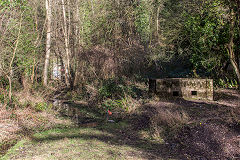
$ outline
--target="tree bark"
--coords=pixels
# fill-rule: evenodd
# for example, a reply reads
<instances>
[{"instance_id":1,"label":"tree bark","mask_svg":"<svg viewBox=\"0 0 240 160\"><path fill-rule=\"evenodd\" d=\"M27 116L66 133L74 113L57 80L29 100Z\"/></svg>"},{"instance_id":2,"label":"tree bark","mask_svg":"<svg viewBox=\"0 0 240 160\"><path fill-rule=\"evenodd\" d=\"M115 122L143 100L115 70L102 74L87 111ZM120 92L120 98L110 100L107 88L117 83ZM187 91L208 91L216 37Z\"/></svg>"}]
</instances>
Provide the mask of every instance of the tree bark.
<instances>
[{"instance_id":1,"label":"tree bark","mask_svg":"<svg viewBox=\"0 0 240 160\"><path fill-rule=\"evenodd\" d=\"M67 20L66 13L65 4L64 0L62 0L62 4L63 18L64 25L63 28L64 35L65 45L66 56L67 60L67 64L66 68L67 68L65 71L67 76L67 80L66 80L68 88L70 86L71 80L71 73L70 58L70 54L69 39L69 34L70 30L68 28L67 24Z\"/></svg>"},{"instance_id":2,"label":"tree bark","mask_svg":"<svg viewBox=\"0 0 240 160\"><path fill-rule=\"evenodd\" d=\"M51 0L46 0L46 10L47 14L46 12L47 24L47 29L46 46L46 54L45 59L43 78L43 85L46 86L47 86L48 76L48 72L49 62L51 51L51 19L52 15L51 10Z\"/></svg>"},{"instance_id":3,"label":"tree bark","mask_svg":"<svg viewBox=\"0 0 240 160\"><path fill-rule=\"evenodd\" d=\"M19 26L18 35L16 41L15 47L14 49L12 58L9 65L9 75L7 75L7 76L9 83L9 103L11 103L12 99L12 82L13 74L13 70L12 66L15 58L16 57L16 53L18 46L20 36L21 32L22 24L22 14L23 14L22 12Z\"/></svg>"},{"instance_id":4,"label":"tree bark","mask_svg":"<svg viewBox=\"0 0 240 160\"><path fill-rule=\"evenodd\" d=\"M231 16L230 29L230 39L229 43L227 47L228 54L230 59L230 61L232 65L238 80L238 84L240 84L240 74L239 65L238 67L236 56L234 50L234 23L235 25L234 17L234 13L232 8L231 12Z\"/></svg>"},{"instance_id":5,"label":"tree bark","mask_svg":"<svg viewBox=\"0 0 240 160\"><path fill-rule=\"evenodd\" d=\"M75 58L75 63L74 61L75 69L75 73L73 79L73 87L75 87L79 85L80 75L81 77L80 72L81 69L83 67L79 65L81 60L80 58L81 56L81 38L79 32L80 34L80 27L79 29L80 23L79 24L80 19L79 6L78 7L79 3L79 0L76 0L75 3L75 5L76 7L74 11L76 14L73 15L73 20L75 23L74 28L73 26L74 30L75 37L74 40L74 48L73 52L74 51L73 55ZM93 3L92 5L93 8ZM90 2L92 3L94 2Z\"/></svg>"},{"instance_id":6,"label":"tree bark","mask_svg":"<svg viewBox=\"0 0 240 160\"><path fill-rule=\"evenodd\" d=\"M160 7L158 5L157 10L156 23L156 27L158 42L159 40L159 17Z\"/></svg>"}]
</instances>

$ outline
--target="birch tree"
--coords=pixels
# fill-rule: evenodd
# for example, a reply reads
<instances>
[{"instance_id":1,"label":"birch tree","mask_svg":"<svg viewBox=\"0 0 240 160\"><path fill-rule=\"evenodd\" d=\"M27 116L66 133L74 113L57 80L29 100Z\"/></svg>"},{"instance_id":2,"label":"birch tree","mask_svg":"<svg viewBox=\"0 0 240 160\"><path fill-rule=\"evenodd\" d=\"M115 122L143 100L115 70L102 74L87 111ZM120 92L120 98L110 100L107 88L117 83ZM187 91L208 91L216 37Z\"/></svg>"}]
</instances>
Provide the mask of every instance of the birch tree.
<instances>
[{"instance_id":1,"label":"birch tree","mask_svg":"<svg viewBox=\"0 0 240 160\"><path fill-rule=\"evenodd\" d=\"M65 70L67 77L66 75L66 80L67 86L70 86L71 80L71 72L70 57L71 53L69 39L71 29L70 31L70 25L68 25L67 24L67 20L66 11L65 2L66 1L62 0L62 4L63 20L63 29L65 44L66 59L67 63L66 70ZM68 7L69 15L68 19L69 23L70 24L71 17L70 16L70 10L69 1L68 3Z\"/></svg>"},{"instance_id":2,"label":"birch tree","mask_svg":"<svg viewBox=\"0 0 240 160\"><path fill-rule=\"evenodd\" d=\"M47 86L48 76L48 72L49 62L51 50L51 26L52 18L51 20L52 15L51 8L51 0L46 0L46 12L47 24L46 28L47 27L46 44L46 53L44 66L43 75L43 85L46 86Z\"/></svg>"}]
</instances>

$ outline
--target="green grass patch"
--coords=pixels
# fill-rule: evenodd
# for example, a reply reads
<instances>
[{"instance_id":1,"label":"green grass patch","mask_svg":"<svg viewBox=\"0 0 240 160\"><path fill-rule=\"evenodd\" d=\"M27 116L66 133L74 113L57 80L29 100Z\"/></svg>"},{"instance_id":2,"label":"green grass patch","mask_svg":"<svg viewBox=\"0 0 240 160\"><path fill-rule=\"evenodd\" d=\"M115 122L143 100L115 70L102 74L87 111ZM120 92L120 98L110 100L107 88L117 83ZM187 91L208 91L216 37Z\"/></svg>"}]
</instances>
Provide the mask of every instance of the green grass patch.
<instances>
[{"instance_id":1,"label":"green grass patch","mask_svg":"<svg viewBox=\"0 0 240 160\"><path fill-rule=\"evenodd\" d=\"M0 160L7 160L12 159L10 158L12 154L13 155L17 153L19 148L23 147L27 142L27 140L22 140L20 141L16 144L10 149L8 150L7 154L6 154L2 157L0 157Z\"/></svg>"},{"instance_id":2,"label":"green grass patch","mask_svg":"<svg viewBox=\"0 0 240 160\"><path fill-rule=\"evenodd\" d=\"M98 128L73 128L68 127L64 128L58 128L34 134L32 138L23 140L19 142L12 148L8 152L1 160L14 159L30 159L34 158L45 159L104 159L128 159L132 157L136 158L136 157L140 158L141 152L137 149L127 145L119 145L118 142L120 139L116 138L114 134L110 133L111 132L102 131ZM121 128L120 125L127 125L123 123L119 123L114 128L114 124L109 124L104 127L108 127L111 129L117 128L117 129Z\"/></svg>"}]
</instances>

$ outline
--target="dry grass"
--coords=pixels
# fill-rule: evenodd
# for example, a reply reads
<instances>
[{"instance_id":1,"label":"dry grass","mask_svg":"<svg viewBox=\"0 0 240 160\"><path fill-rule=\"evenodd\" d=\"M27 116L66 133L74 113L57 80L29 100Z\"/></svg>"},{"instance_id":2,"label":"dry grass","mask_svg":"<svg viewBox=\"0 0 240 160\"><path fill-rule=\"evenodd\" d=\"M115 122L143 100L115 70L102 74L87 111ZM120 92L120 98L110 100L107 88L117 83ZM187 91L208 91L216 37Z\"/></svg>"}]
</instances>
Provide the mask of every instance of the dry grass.
<instances>
[{"instance_id":1,"label":"dry grass","mask_svg":"<svg viewBox=\"0 0 240 160\"><path fill-rule=\"evenodd\" d=\"M168 134L175 134L179 129L180 128L185 125L190 121L190 118L187 112L183 110L180 106L175 106L171 103L167 102L156 102L154 103L149 103L145 105L144 105L139 109L140 111L140 117L144 117L143 118L140 123L144 123L146 124L141 127L146 128L147 126L151 131L152 137L158 139L160 136L160 138L166 134L166 128L168 136L171 136ZM171 132L173 133L169 133L169 131Z\"/></svg>"},{"instance_id":2,"label":"dry grass","mask_svg":"<svg viewBox=\"0 0 240 160\"><path fill-rule=\"evenodd\" d=\"M67 121L70 125L70 121L62 120L61 120L55 116L57 115L53 112L51 113L47 111L37 112L34 106L39 103L43 103L44 102L44 98L43 97L38 95L38 96L30 94L29 92L23 91L24 92L15 93L14 96L17 97L18 101L18 105L14 108L1 107L0 110L0 155L4 153L5 151L19 139L27 135L29 135L36 131L48 129L59 124L66 124Z\"/></svg>"},{"instance_id":3,"label":"dry grass","mask_svg":"<svg viewBox=\"0 0 240 160\"><path fill-rule=\"evenodd\" d=\"M1 127L0 134L0 146L1 150L0 154L3 154L5 151L9 146L9 142L15 142L16 140L21 138L25 136L25 135L29 135L38 130L43 130L48 129L55 126L59 124L65 124L67 120L61 120L57 118L54 114L52 114L45 112L40 112L42 113L37 112L33 109L28 107L29 108L23 108L11 109L7 110L6 108L1 108L0 111L0 129ZM68 120L67 122L70 123Z\"/></svg>"},{"instance_id":4,"label":"dry grass","mask_svg":"<svg viewBox=\"0 0 240 160\"><path fill-rule=\"evenodd\" d=\"M121 122L105 124L99 124L96 120L91 123L80 125L79 128L75 127L56 131L52 130L40 133L36 135L20 148L14 149L15 153L11 155L13 159L19 159L23 158L28 159L36 158L45 159L73 159L74 157L80 159L152 159L150 158L160 159L163 157L171 157L175 153L181 157L175 156L176 159L219 159L236 158L239 154L239 126L237 126L239 119L238 93L230 94L233 92L226 92L216 101L197 101L181 99L159 99L143 105L141 101L127 97L123 105L130 108L129 112L131 115L127 127L120 129L116 129L117 126L121 128L123 126ZM89 103L84 105L76 104L71 107L80 107L79 114L84 117L96 114L96 111L88 108ZM41 113L25 110L26 114L23 115L35 114L47 117L44 112ZM26 116L24 120L28 119L34 121L34 115ZM19 114L20 119L12 121L15 123L21 121L23 114ZM34 127L32 123L27 124L21 123L28 127ZM42 122L36 119L34 123ZM128 119L129 117L126 116L123 118ZM53 119L49 121L54 121L54 117ZM145 155L151 152L151 154Z\"/></svg>"},{"instance_id":5,"label":"dry grass","mask_svg":"<svg viewBox=\"0 0 240 160\"><path fill-rule=\"evenodd\" d=\"M172 126L187 124L188 120L189 122L189 117L187 113L184 111L180 109L176 109L170 108L166 106L162 107L157 108L156 113L152 115L151 120L152 124L158 125L160 126L164 125L170 127L174 127Z\"/></svg>"},{"instance_id":6,"label":"dry grass","mask_svg":"<svg viewBox=\"0 0 240 160\"><path fill-rule=\"evenodd\" d=\"M21 104L19 105L23 105L27 103L30 103L34 105L34 104L41 103L46 101L46 99L42 97L46 97L42 94L36 93L30 93L29 91L23 90L22 91L15 93L14 92L14 96L19 100L17 101Z\"/></svg>"}]
</instances>

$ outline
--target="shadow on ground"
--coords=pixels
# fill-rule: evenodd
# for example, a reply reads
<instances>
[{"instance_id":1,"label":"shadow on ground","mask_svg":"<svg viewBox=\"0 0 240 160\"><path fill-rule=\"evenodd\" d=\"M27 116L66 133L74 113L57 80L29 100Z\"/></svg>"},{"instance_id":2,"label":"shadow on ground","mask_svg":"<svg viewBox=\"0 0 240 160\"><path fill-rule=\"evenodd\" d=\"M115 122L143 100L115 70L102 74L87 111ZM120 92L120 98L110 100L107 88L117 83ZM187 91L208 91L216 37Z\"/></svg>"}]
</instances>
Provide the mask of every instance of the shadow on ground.
<instances>
[{"instance_id":1,"label":"shadow on ground","mask_svg":"<svg viewBox=\"0 0 240 160\"><path fill-rule=\"evenodd\" d=\"M192 157L203 157L207 159L232 159L240 157L239 142L238 136L240 135L239 129L240 129L239 123L240 117L239 111L239 107L235 107L224 105L219 104L215 102L192 101L188 100L180 99L176 99L171 101L172 105L169 105L170 108L174 107L174 109L179 108L177 109L189 116L189 120L178 132L173 139L177 142L175 143L180 143L182 153L189 155ZM161 106L159 103L157 106Z\"/></svg>"},{"instance_id":2,"label":"shadow on ground","mask_svg":"<svg viewBox=\"0 0 240 160\"><path fill-rule=\"evenodd\" d=\"M104 143L116 146L128 146L141 151L141 158L148 159L158 159L162 158L164 159L173 158L182 159L181 155L178 155L173 152L175 151L171 151L168 146L164 144L160 144L156 142L152 142L147 140L142 139L135 133L129 134L131 133L126 130L125 131L113 129L113 127L109 127L112 129L104 129L100 127L97 127L96 130L100 130L103 134L97 134L71 133L72 129L76 130L76 128L70 128L68 129L64 132L60 133L60 135L50 135L43 138L38 138L32 137L32 140L36 142L46 142L64 139L66 138L73 139L94 140L94 139L100 141L104 142Z\"/></svg>"},{"instance_id":3,"label":"shadow on ground","mask_svg":"<svg viewBox=\"0 0 240 160\"><path fill-rule=\"evenodd\" d=\"M32 137L32 140L38 142L53 141L68 138L72 139L77 138L87 140L94 139L117 146L129 146L141 151L141 157L147 159L167 159L171 158L178 159L231 159L240 157L239 144L239 139L236 138L240 133L238 108L226 105L222 105L215 102L194 101L177 98L178 99L163 100L153 103L146 104L139 107L139 114L128 115L123 119L118 119L113 123L105 122L104 114L97 112L89 106L78 103L72 103L68 106L80 109L73 114L79 114L80 118L78 120L79 128L92 127L96 130L107 134L98 134L72 133L72 130L77 128L66 128L65 131L58 135L50 135L40 138ZM157 141L150 138L144 138L140 131L149 130L155 131L159 129L160 136L163 136L164 142ZM220 97L228 99L228 95L223 95ZM235 100L235 96L230 97Z\"/></svg>"},{"instance_id":4,"label":"shadow on ground","mask_svg":"<svg viewBox=\"0 0 240 160\"><path fill-rule=\"evenodd\" d=\"M144 119L137 117L140 115L134 115L124 119L121 119L117 116L109 117L115 121L114 123L106 122L104 114L100 113L88 106L84 104L75 103L71 102L66 104L71 107L80 109L74 113L78 112L80 114L78 120L78 127L55 128L62 131L58 134L50 134L46 136L40 137L32 136L31 139L35 142L41 142L39 143L45 142L61 140L66 138L71 139L75 139L75 138L79 139L88 140L98 140L110 145L119 146L128 146L137 150L141 151L141 158L148 159L167 159L171 158L178 159L184 159L184 155L182 155L176 152L176 148L172 148L169 144L164 143L160 143L159 141L143 138L139 131L142 130L147 129L148 125L143 122L141 127L137 127L138 124L133 121L140 121ZM87 133L73 132L76 130L86 129L84 128L93 128L92 134ZM65 111L60 111L62 115L69 116ZM102 134L95 134L99 131ZM146 123L148 123L149 120L146 119ZM70 117L75 120L74 116ZM64 110L67 108L65 106ZM69 111L70 109L66 109Z\"/></svg>"}]
</instances>

